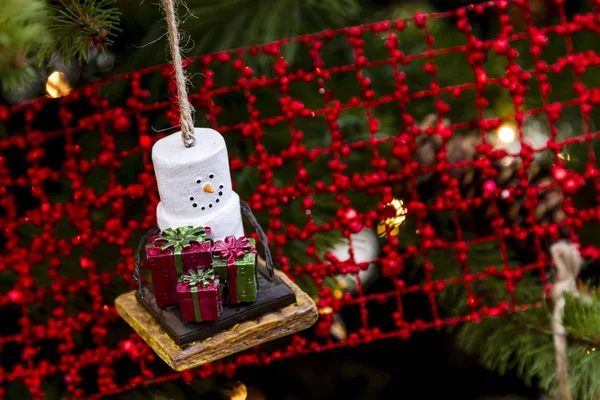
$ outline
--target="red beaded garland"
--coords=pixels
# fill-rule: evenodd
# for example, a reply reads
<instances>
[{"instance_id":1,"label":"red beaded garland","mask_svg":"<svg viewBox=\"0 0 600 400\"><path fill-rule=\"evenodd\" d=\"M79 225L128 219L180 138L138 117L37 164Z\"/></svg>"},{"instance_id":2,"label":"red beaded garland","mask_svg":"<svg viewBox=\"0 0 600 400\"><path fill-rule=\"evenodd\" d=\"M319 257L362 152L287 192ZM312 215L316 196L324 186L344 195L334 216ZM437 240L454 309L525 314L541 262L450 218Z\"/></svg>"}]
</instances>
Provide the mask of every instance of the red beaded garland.
<instances>
[{"instance_id":1,"label":"red beaded garland","mask_svg":"<svg viewBox=\"0 0 600 400\"><path fill-rule=\"evenodd\" d=\"M588 68L600 66L600 56L591 50L575 52L570 37L580 31L599 33L597 13L576 14L568 21L561 1L557 1L560 23L545 27L533 26L527 1L515 1L513 5L522 11L528 29L517 32L511 24L507 1L499 0L433 14L418 13L412 18L342 29L185 60L185 68L200 68L204 81L189 98L213 128L224 134L239 134L254 145L254 154L245 159L231 158L232 171L254 168L260 172L260 183L247 201L255 212L269 212L267 232L278 266L292 277L310 275L320 287L318 301L321 316L308 338L303 333L290 336L288 345L270 353L258 348L227 363L219 361L182 373L157 373L159 360L149 347L133 332L116 342L107 340L119 319L105 286L122 279L131 290L135 235L156 225L154 212L158 197L150 159L151 145L162 136L150 128L151 114L161 114L170 125L178 125L179 115L172 98L176 93L170 65L163 65L99 81L59 99L42 99L9 108L0 105L0 117L16 134L0 140L0 246L0 273L8 272L16 279L0 297L0 309L18 310L17 318L2 321L0 347L19 346L20 355L13 365L0 367L0 399L9 383L22 382L34 398L43 398L43 383L51 377L61 379L71 397L98 398L154 382L183 378L185 382L219 373L231 377L239 366L268 363L290 356L390 338L409 339L414 332L523 310L540 304L515 304L513 293L525 271L539 270L543 282L550 260L538 244L542 238L558 239L560 227L568 227L570 238L577 243L577 231L586 221L600 222L600 208L580 209L568 198L588 183L600 190L592 142L600 133L591 131L590 114L600 102L600 89L586 87L579 78ZM338 294L323 286L323 278L340 274L357 274L369 265L351 260L342 262L329 253L320 258L315 241L318 232L337 230L348 237L366 227L377 227L379 222L397 218L391 183L399 180L415 186L415 175L436 171L440 176L445 194L427 202L414 191L403 201L407 215L416 217L419 242L400 250L397 237L387 228L380 261L383 278L392 283L386 292L364 293L358 276L358 295ZM541 188L530 186L526 178L536 154L546 150L554 154L553 183L566 196L563 209L568 218L560 224L538 225L530 215L525 226L510 226L498 212L498 206L522 196L531 215ZM451 165L444 146L437 156L437 165L426 170L413 161L417 134L438 135L445 143L465 127L480 130L482 137L477 160ZM505 238L523 239L534 236L536 261L516 269L493 265L480 274L469 273L469 248L477 242L497 241L505 252ZM465 240L458 225L454 242L447 239L428 222L427 216L441 211L456 214L484 204L494 204L493 236L472 241ZM472 83L443 87L437 77L443 65L436 64L436 56L450 52L464 52L473 73ZM474 91L479 119L444 126L441 122L451 108L443 99ZM451 49L436 49L428 24L433 18L451 18L465 38L464 44ZM471 282L493 276L505 279L510 300L486 307L471 289ZM466 285L468 313L447 318L438 308L437 295L450 285ZM348 109L365 110L369 140L348 144L337 120ZM458 181L451 176L450 169L470 165L485 175L480 197L468 200L461 198ZM334 312L356 305L362 325L339 343L329 338ZM239 91L246 99L248 120L230 126L221 122L227 112L215 103L217 96ZM377 139L380 123L371 110L388 103L398 107L404 129L393 138ZM492 147L485 136L506 121L515 122L521 147L517 155ZM546 115L551 134L543 148L534 148L519 137L527 116ZM517 111L512 116L489 117L484 90L494 84L507 90ZM332 143L326 148L309 148L297 120L322 117L329 131ZM496 38L481 40L472 35L469 13L482 14L488 9L496 9L501 28ZM436 250L452 251L462 268L463 275L436 281L431 276L435 267L428 254ZM498 174L493 162L510 155L521 158L519 187L499 188L493 178ZM344 37L353 52L354 64L330 67L321 56L323 49L335 37ZM576 98L551 104L547 99L552 90L547 74L574 73ZM423 132L406 108L412 99L431 98L439 123ZM582 114L584 131L580 135L559 141L556 124L566 107L578 107ZM571 171L557 155L573 143L589 145L589 161L584 172ZM269 127L284 123L290 128L290 147L275 153L260 142ZM338 99L328 80L342 72L355 74L360 91L345 102ZM306 45L312 69L292 71L283 55L285 47L296 40ZM385 64L393 66L393 92L379 96L365 70ZM432 79L427 90L412 93L402 67L423 58L423 69ZM430 302L432 316L408 321L404 313L405 296L421 292ZM265 117L257 108L256 90L268 87L279 91L280 115ZM422 31L427 52L405 55L402 45L404 30L411 24ZM101 96L99 88L116 81L129 83L130 95L122 104L113 104ZM393 328L371 326L368 308L391 302L397 307L390 315ZM293 97L290 86L299 82L313 84L323 100L321 108ZM149 102L150 93L141 85L144 77L155 72L167 80L167 96ZM322 195L330 196L339 204L335 218L320 224L312 215ZM312 262L294 266L280 248L290 241L302 241ZM422 256L425 279L422 285L408 285L402 277L407 261ZM389 59L370 60L363 35L368 32L382 36ZM360 149L371 151L370 167L363 173L350 173L344 160ZM139 374L126 383L117 383L114 363L125 359L139 367ZM566 44L567 54L550 64L540 59L545 49L556 36ZM529 40L534 69L524 70L518 63L519 53L510 44L516 40ZM225 63L237 73L234 87L216 87L214 69ZM291 184L280 188L274 183L279 169L290 161L299 166ZM505 76L495 77L485 70L489 51L506 59ZM524 104L531 80L537 80L544 107L525 110ZM403 162L403 169L392 175L387 170L388 161L379 154L377 145L390 143L392 156ZM64 162L59 166L48 165L46 143L58 140L64 149ZM349 192L364 192L379 199L375 210L359 210ZM144 165L131 182L123 183L117 177L137 155ZM273 70L262 77L251 65L254 56L273 56ZM307 214L304 227L285 223L285 212L298 205ZM86 185L86 177L100 170L107 172L106 187L98 192ZM84 392L82 370L89 368L96 372L97 394ZM321 175L312 176L304 166L325 156L332 155ZM76 276L60 275L65 259L76 260L82 273ZM34 305L52 302L52 313L42 320L32 314ZM73 296L86 296L90 307L73 311L69 306ZM63 185L70 197L59 199L48 190L48 183ZM97 141L97 152L90 157L80 139L84 135ZM50 341L56 344L57 361L51 362L41 355ZM75 120L70 106L85 103L89 114ZM584 247L581 254L592 259L600 258L600 247ZM57 226L65 223L72 227L73 236L58 237ZM14 154L20 154L25 168L8 169ZM134 216L125 211L132 200L140 205L140 215ZM112 248L114 259L98 262L98 253ZM27 192L31 204L16 204L17 193ZM98 221L94 213L103 208L109 210L109 219ZM24 227L37 229L29 242L24 241ZM45 282L37 282L33 270L45 269ZM84 347L77 338L80 333L90 336ZM49 113L55 113L55 125L47 124ZM13 332L4 335L4 326L16 326ZM131 139L130 147L120 151L122 142Z\"/></svg>"}]
</instances>

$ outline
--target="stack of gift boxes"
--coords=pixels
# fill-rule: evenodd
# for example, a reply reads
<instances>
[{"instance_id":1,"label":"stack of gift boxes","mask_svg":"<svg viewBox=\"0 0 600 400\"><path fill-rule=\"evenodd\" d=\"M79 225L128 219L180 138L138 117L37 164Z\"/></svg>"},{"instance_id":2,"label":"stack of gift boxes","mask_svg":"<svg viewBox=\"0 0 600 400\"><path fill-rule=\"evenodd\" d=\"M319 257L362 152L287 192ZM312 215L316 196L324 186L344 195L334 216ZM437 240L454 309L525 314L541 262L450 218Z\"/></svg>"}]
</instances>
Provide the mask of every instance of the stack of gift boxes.
<instances>
[{"instance_id":1,"label":"stack of gift boxes","mask_svg":"<svg viewBox=\"0 0 600 400\"><path fill-rule=\"evenodd\" d=\"M151 273L157 307L164 308L179 304L184 321L192 322L212 321L219 318L224 306L256 301L257 295L256 263L257 257L254 238L228 236L222 240L214 241L209 227L183 227L175 229L167 229L149 239L146 248L147 265Z\"/></svg>"}]
</instances>

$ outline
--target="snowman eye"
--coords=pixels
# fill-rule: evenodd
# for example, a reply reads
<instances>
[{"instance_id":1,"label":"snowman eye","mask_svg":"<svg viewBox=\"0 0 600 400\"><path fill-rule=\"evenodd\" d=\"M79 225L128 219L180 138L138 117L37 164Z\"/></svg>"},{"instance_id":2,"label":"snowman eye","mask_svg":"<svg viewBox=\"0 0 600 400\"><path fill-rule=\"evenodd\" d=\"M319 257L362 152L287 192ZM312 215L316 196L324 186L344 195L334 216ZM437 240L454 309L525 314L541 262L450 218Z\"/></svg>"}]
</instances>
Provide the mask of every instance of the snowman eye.
<instances>
[{"instance_id":1,"label":"snowman eye","mask_svg":"<svg viewBox=\"0 0 600 400\"><path fill-rule=\"evenodd\" d=\"M214 178L214 174L210 174L209 177L210 179Z\"/></svg>"},{"instance_id":2,"label":"snowman eye","mask_svg":"<svg viewBox=\"0 0 600 400\"><path fill-rule=\"evenodd\" d=\"M199 179L195 182L197 182L197 184L201 183L201 180Z\"/></svg>"}]
</instances>

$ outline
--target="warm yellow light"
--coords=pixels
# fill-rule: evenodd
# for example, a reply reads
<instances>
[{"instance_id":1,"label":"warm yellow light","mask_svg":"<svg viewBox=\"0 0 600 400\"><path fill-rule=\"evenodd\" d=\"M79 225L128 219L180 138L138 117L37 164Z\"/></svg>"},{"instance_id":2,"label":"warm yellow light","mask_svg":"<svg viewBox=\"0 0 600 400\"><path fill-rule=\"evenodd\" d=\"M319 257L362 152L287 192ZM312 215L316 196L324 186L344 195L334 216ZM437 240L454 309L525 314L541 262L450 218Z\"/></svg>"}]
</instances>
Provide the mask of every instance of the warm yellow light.
<instances>
[{"instance_id":1,"label":"warm yellow light","mask_svg":"<svg viewBox=\"0 0 600 400\"><path fill-rule=\"evenodd\" d=\"M498 137L502 142L506 143L510 143L514 141L516 135L514 129L508 126L503 126L499 128L498 133Z\"/></svg>"},{"instance_id":2,"label":"warm yellow light","mask_svg":"<svg viewBox=\"0 0 600 400\"><path fill-rule=\"evenodd\" d=\"M570 153L569 155L567 152L566 157L562 154L558 154L558 158L560 158L562 160L571 161Z\"/></svg>"},{"instance_id":3,"label":"warm yellow light","mask_svg":"<svg viewBox=\"0 0 600 400\"><path fill-rule=\"evenodd\" d=\"M328 306L324 306L326 307L323 307L318 310L319 312L319 314L331 314L333 311L332 307Z\"/></svg>"},{"instance_id":4,"label":"warm yellow light","mask_svg":"<svg viewBox=\"0 0 600 400\"><path fill-rule=\"evenodd\" d=\"M53 71L50 75L47 80L46 86L46 90L49 96L53 98L57 98L61 97L70 93L72 89L68 83L63 73L58 71Z\"/></svg>"},{"instance_id":5,"label":"warm yellow light","mask_svg":"<svg viewBox=\"0 0 600 400\"><path fill-rule=\"evenodd\" d=\"M229 400L246 400L248 396L248 392L246 387L243 383L239 382L235 382L235 384L225 392L227 393L225 394L229 395Z\"/></svg>"},{"instance_id":6,"label":"warm yellow light","mask_svg":"<svg viewBox=\"0 0 600 400\"><path fill-rule=\"evenodd\" d=\"M403 204L403 201L398 199L394 199L388 204L394 207L395 211L395 216L388 218L385 220L380 222L377 229L380 236L385 236L387 227L391 228L389 234L393 236L398 235L400 227L406 218L406 209Z\"/></svg>"}]
</instances>

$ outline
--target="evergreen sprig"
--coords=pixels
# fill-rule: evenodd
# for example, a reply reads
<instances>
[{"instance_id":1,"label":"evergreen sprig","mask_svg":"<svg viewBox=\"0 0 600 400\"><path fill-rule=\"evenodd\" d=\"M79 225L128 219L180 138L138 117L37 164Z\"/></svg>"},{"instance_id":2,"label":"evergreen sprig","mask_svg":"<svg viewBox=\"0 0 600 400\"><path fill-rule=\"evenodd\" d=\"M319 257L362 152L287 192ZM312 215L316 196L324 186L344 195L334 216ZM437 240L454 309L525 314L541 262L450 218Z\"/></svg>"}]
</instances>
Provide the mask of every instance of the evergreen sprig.
<instances>
[{"instance_id":1,"label":"evergreen sprig","mask_svg":"<svg viewBox=\"0 0 600 400\"><path fill-rule=\"evenodd\" d=\"M565 307L564 322L568 332L572 335L583 341L587 341L591 344L596 344L600 345L600 295L596 292L590 294L590 303L588 304L574 297L568 293L564 293L566 302Z\"/></svg>"},{"instance_id":2,"label":"evergreen sprig","mask_svg":"<svg viewBox=\"0 0 600 400\"><path fill-rule=\"evenodd\" d=\"M119 31L120 10L113 6L117 0L61 0L47 5L44 0L32 0L24 2L20 0L5 0L0 3L0 73L2 89L6 91L16 90L19 86L30 82L36 78L38 69L58 55L66 61L76 58L79 63L88 59L91 47L102 52L112 43L114 38Z\"/></svg>"},{"instance_id":3,"label":"evergreen sprig","mask_svg":"<svg viewBox=\"0 0 600 400\"><path fill-rule=\"evenodd\" d=\"M556 383L556 368L551 326L551 312L546 306L506 317L485 319L479 324L466 324L461 327L457 336L457 344L467 352L480 354L482 365L501 374L514 369L521 378L530 386L534 381L541 389L550 392L554 391ZM585 400L592 400L598 397L600 382L600 317L599 313L600 297L599 293L591 293L592 300L589 304L568 294L565 294L564 324L569 336L569 348L568 352L571 389L574 398Z\"/></svg>"},{"instance_id":4,"label":"evergreen sprig","mask_svg":"<svg viewBox=\"0 0 600 400\"><path fill-rule=\"evenodd\" d=\"M52 57L56 51L65 60L76 58L80 63L88 58L90 47L103 52L108 46L113 43L113 39L120 30L119 26L120 14L119 8L113 7L117 0L59 0L57 4L49 5L49 8L52 12L50 30L55 40L54 44L45 48L42 57Z\"/></svg>"}]
</instances>

